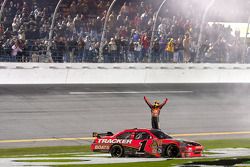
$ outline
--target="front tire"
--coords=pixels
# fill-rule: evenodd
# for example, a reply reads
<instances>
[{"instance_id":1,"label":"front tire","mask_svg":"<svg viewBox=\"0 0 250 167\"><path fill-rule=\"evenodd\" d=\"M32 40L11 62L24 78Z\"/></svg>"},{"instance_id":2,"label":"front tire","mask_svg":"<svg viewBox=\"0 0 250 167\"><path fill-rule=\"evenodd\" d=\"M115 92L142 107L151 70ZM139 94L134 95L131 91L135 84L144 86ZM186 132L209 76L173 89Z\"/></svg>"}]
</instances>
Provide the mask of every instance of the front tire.
<instances>
[{"instance_id":1,"label":"front tire","mask_svg":"<svg viewBox=\"0 0 250 167\"><path fill-rule=\"evenodd\" d=\"M112 146L112 148L110 150L111 156L114 157L118 158L123 157L124 157L124 148L120 145L116 145Z\"/></svg>"},{"instance_id":2,"label":"front tire","mask_svg":"<svg viewBox=\"0 0 250 167\"><path fill-rule=\"evenodd\" d=\"M179 152L180 154L179 148L174 144L169 144L171 145L167 145L165 148L164 155L164 157L169 158L175 158L179 157Z\"/></svg>"}]
</instances>

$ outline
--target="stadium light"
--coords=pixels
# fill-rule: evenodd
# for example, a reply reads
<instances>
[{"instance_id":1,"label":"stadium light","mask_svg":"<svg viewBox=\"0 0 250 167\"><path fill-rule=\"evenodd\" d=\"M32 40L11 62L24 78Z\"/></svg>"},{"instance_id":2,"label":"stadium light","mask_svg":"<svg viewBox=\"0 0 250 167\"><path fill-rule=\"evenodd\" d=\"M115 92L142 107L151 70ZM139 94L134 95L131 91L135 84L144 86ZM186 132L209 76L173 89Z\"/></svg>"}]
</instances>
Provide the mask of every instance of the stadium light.
<instances>
[{"instance_id":1,"label":"stadium light","mask_svg":"<svg viewBox=\"0 0 250 167\"><path fill-rule=\"evenodd\" d=\"M104 25L103 29L102 34L100 45L99 52L99 57L98 61L101 62L103 62L103 49L105 37L106 35L108 18L113 7L116 1L117 0L113 0L113 1L110 6L106 14L105 19Z\"/></svg>"},{"instance_id":2,"label":"stadium light","mask_svg":"<svg viewBox=\"0 0 250 167\"><path fill-rule=\"evenodd\" d=\"M53 16L51 25L50 29L48 42L47 49L47 54L46 52L47 57L49 60L49 61L53 62L53 59L51 58L51 54L48 53L51 53L50 49L52 45L52 40L54 28L55 20L56 15L60 5L61 4L63 0L59 0L59 1L55 9Z\"/></svg>"},{"instance_id":3,"label":"stadium light","mask_svg":"<svg viewBox=\"0 0 250 167\"><path fill-rule=\"evenodd\" d=\"M161 3L160 7L159 7L155 17L153 28L151 36L150 45L150 49L149 53L150 61L151 63L152 57L152 50L154 38L155 33L156 25L158 18L159 13L162 7L165 3L167 0L165 0Z\"/></svg>"},{"instance_id":4,"label":"stadium light","mask_svg":"<svg viewBox=\"0 0 250 167\"><path fill-rule=\"evenodd\" d=\"M0 16L0 22L3 23L1 22L2 20L3 11L5 7L8 0L4 0L1 7Z\"/></svg>"}]
</instances>

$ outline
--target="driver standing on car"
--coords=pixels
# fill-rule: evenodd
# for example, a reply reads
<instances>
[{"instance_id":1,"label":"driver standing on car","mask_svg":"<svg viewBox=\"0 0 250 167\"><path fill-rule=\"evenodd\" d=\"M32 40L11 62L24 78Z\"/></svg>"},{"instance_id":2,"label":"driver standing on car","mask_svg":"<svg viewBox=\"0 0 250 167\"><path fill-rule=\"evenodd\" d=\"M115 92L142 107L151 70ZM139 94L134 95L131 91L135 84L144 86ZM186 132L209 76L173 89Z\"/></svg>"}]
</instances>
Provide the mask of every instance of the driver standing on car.
<instances>
[{"instance_id":1,"label":"driver standing on car","mask_svg":"<svg viewBox=\"0 0 250 167\"><path fill-rule=\"evenodd\" d=\"M167 103L168 99L166 98L162 104L158 103L160 102L156 100L155 102L154 100L154 104L151 104L148 100L146 96L144 96L144 99L146 103L147 103L151 110L151 120L152 128L155 129L159 129L159 119L160 111L165 104Z\"/></svg>"}]
</instances>

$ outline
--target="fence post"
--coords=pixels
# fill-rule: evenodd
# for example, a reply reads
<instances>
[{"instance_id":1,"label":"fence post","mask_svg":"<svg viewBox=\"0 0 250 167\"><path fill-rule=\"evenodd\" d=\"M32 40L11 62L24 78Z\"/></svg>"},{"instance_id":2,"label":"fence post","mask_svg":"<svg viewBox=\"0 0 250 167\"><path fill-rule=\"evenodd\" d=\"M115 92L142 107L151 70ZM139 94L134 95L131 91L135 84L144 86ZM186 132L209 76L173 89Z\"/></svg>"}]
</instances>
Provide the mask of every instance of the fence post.
<instances>
[{"instance_id":1,"label":"fence post","mask_svg":"<svg viewBox=\"0 0 250 167\"><path fill-rule=\"evenodd\" d=\"M160 11L162 7L165 3L167 0L165 0L161 3L160 7L159 7L155 17L153 28L151 36L149 52L149 57L151 63L152 60L152 50L154 39L155 32L157 20L158 20L158 16Z\"/></svg>"},{"instance_id":2,"label":"fence post","mask_svg":"<svg viewBox=\"0 0 250 167\"><path fill-rule=\"evenodd\" d=\"M246 34L244 41L244 46L243 59L243 63L250 63L246 61L247 55L248 57L247 52L247 46L248 48L247 43L247 39L249 34L250 22L250 17L249 15L247 27Z\"/></svg>"},{"instance_id":3,"label":"fence post","mask_svg":"<svg viewBox=\"0 0 250 167\"><path fill-rule=\"evenodd\" d=\"M56 15L60 5L63 0L59 0L59 1L55 9L53 16L51 25L50 29L48 42L46 55L48 60L48 61L53 63L53 60L51 56L51 52L52 40L54 28L55 20Z\"/></svg>"},{"instance_id":4,"label":"fence post","mask_svg":"<svg viewBox=\"0 0 250 167\"><path fill-rule=\"evenodd\" d=\"M200 26L200 32L199 34L197 47L196 60L195 60L196 62L199 57L199 60L199 61L203 61L204 60L200 60L201 59L200 56L200 49L199 49L201 45L203 32L204 32L204 24L206 20L207 16L207 12L208 13L210 9L213 5L215 1L216 0L212 0L208 5L205 10L202 17L202 22Z\"/></svg>"},{"instance_id":5,"label":"fence post","mask_svg":"<svg viewBox=\"0 0 250 167\"><path fill-rule=\"evenodd\" d=\"M103 49L105 37L106 35L108 18L113 7L116 1L117 0L113 0L113 1L108 10L105 17L104 27L103 28L101 40L100 45L99 51L99 55L98 62L103 62Z\"/></svg>"}]
</instances>

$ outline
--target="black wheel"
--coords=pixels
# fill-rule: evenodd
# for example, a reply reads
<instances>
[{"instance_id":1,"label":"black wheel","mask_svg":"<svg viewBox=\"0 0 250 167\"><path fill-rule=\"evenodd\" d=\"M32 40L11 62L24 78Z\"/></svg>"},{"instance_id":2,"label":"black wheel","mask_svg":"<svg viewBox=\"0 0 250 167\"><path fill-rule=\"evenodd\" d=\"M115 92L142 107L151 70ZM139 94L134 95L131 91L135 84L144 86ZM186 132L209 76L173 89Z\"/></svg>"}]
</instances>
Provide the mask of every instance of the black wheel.
<instances>
[{"instance_id":1,"label":"black wheel","mask_svg":"<svg viewBox=\"0 0 250 167\"><path fill-rule=\"evenodd\" d=\"M179 149L176 145L172 144L169 145L165 147L164 156L168 158L174 158L179 157Z\"/></svg>"},{"instance_id":2,"label":"black wheel","mask_svg":"<svg viewBox=\"0 0 250 167\"><path fill-rule=\"evenodd\" d=\"M124 150L122 146L120 145L116 145L112 146L112 148L110 150L111 156L114 157L119 157L117 158L122 157L124 156Z\"/></svg>"}]
</instances>

